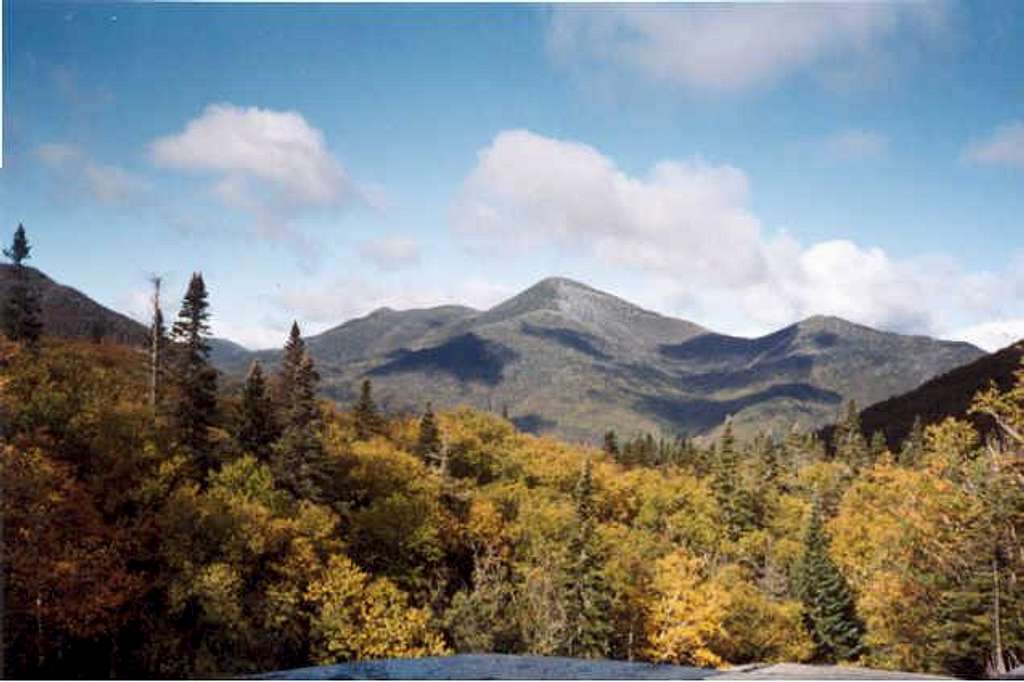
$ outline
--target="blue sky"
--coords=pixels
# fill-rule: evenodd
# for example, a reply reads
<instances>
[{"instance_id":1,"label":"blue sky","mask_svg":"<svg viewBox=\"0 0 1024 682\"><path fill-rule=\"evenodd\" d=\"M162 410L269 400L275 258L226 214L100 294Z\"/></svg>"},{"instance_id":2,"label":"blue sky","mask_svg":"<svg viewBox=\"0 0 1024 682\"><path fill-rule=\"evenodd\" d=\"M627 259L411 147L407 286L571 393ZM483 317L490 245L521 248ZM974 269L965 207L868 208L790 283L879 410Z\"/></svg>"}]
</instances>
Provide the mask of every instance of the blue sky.
<instances>
[{"instance_id":1,"label":"blue sky","mask_svg":"<svg viewBox=\"0 0 1024 682\"><path fill-rule=\"evenodd\" d=\"M294 317L311 333L384 305L401 308L456 302L486 307L550 274L574 277L663 313L684 317L726 333L759 334L814 314L834 314L885 329L966 339L993 349L1024 336L1024 253L1019 222L1024 202L1024 8L1013 2L623 6L238 4L40 2L8 0L4 3L4 166L0 173L0 226L9 233L21 220L35 245L34 265L116 310L144 316L148 274L166 276L165 306L172 314L191 270L202 270L210 288L215 332L255 348L279 344Z\"/></svg>"}]
</instances>

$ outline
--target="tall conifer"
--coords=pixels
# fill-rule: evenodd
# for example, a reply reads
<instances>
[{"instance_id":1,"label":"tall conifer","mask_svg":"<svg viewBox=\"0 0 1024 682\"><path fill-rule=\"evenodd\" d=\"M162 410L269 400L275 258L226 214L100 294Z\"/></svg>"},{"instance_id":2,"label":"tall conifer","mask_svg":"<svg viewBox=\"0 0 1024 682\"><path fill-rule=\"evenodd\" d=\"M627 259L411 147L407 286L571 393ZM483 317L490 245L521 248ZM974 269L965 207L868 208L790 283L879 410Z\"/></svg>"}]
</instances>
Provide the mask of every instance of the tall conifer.
<instances>
[{"instance_id":1,"label":"tall conifer","mask_svg":"<svg viewBox=\"0 0 1024 682\"><path fill-rule=\"evenodd\" d=\"M853 595L845 579L828 554L829 542L823 526L821 505L816 498L804 541L804 553L799 567L797 579L797 591L804 604L804 614L805 624L815 644L815 660L830 663L855 660L864 652L863 642L864 626L857 614Z\"/></svg>"},{"instance_id":2,"label":"tall conifer","mask_svg":"<svg viewBox=\"0 0 1024 682\"><path fill-rule=\"evenodd\" d=\"M569 543L565 608L567 628L565 649L568 656L591 658L603 657L607 655L611 630L609 622L609 614L611 602L610 592L602 572L602 552L597 533L596 510L594 500L591 462L587 457L575 490L575 527Z\"/></svg>"},{"instance_id":3,"label":"tall conifer","mask_svg":"<svg viewBox=\"0 0 1024 682\"><path fill-rule=\"evenodd\" d=\"M266 382L261 365L257 359L251 365L242 389L240 409L240 416L237 439L241 447L261 459L266 459L277 434L273 405L268 394Z\"/></svg>"},{"instance_id":4,"label":"tall conifer","mask_svg":"<svg viewBox=\"0 0 1024 682\"><path fill-rule=\"evenodd\" d=\"M177 319L172 328L172 334L177 345L178 361L176 371L177 397L176 414L181 444L187 448L204 473L214 465L208 431L214 422L216 406L217 374L209 362L210 347L208 342L209 332L208 294L201 273L193 273Z\"/></svg>"},{"instance_id":5,"label":"tall conifer","mask_svg":"<svg viewBox=\"0 0 1024 682\"><path fill-rule=\"evenodd\" d=\"M10 247L3 250L3 254L9 259L14 267L13 280L2 310L2 320L3 331L10 340L24 343L31 349L35 349L42 334L41 308L36 293L30 285L28 271L22 262L30 257L31 247L28 242L23 225L19 223Z\"/></svg>"},{"instance_id":6,"label":"tall conifer","mask_svg":"<svg viewBox=\"0 0 1024 682\"><path fill-rule=\"evenodd\" d=\"M372 385L369 379L364 379L361 386L360 397L353 409L354 414L356 435L358 440L366 440L383 432L383 423L372 396Z\"/></svg>"}]
</instances>

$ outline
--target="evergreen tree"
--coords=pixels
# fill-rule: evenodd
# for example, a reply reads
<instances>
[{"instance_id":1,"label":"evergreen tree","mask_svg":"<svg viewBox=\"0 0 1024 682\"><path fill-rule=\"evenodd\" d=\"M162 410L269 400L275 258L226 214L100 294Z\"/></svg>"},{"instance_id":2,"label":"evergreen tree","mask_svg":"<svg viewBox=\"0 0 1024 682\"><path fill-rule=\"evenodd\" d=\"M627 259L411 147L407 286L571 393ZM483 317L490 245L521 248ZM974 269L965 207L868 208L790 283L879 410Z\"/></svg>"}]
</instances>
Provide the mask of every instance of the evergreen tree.
<instances>
[{"instance_id":1,"label":"evergreen tree","mask_svg":"<svg viewBox=\"0 0 1024 682\"><path fill-rule=\"evenodd\" d=\"M846 415L836 427L833 440L835 449L836 458L847 463L855 472L871 464L871 453L867 442L862 432L859 412L855 401L851 399L847 404Z\"/></svg>"},{"instance_id":2,"label":"evergreen tree","mask_svg":"<svg viewBox=\"0 0 1024 682\"><path fill-rule=\"evenodd\" d=\"M432 462L438 458L442 448L439 429L430 403L428 402L420 421L418 439L414 450L424 461Z\"/></svg>"},{"instance_id":3,"label":"evergreen tree","mask_svg":"<svg viewBox=\"0 0 1024 682\"><path fill-rule=\"evenodd\" d=\"M383 422L372 396L372 386L369 379L364 379L361 386L360 398L354 407L354 412L356 435L358 440L366 440L372 437L383 433Z\"/></svg>"},{"instance_id":4,"label":"evergreen tree","mask_svg":"<svg viewBox=\"0 0 1024 682\"><path fill-rule=\"evenodd\" d=\"M609 620L611 596L602 571L603 557L597 533L596 509L594 504L591 462L587 457L575 490L575 528L569 542L565 592L566 638L564 647L567 655L573 657L598 658L607 656L611 631Z\"/></svg>"},{"instance_id":5,"label":"evergreen tree","mask_svg":"<svg viewBox=\"0 0 1024 682\"><path fill-rule=\"evenodd\" d=\"M282 358L277 375L275 398L281 412L286 415L291 409L291 401L294 394L294 380L306 351L306 347L296 320L294 320L285 344Z\"/></svg>"},{"instance_id":6,"label":"evergreen tree","mask_svg":"<svg viewBox=\"0 0 1024 682\"><path fill-rule=\"evenodd\" d=\"M829 542L823 526L821 505L816 498L804 541L804 553L799 568L797 579L797 592L804 604L804 614L805 624L815 644L815 661L830 663L855 660L865 651L862 642L864 626L857 614L853 595L845 579L828 554Z\"/></svg>"},{"instance_id":7,"label":"evergreen tree","mask_svg":"<svg viewBox=\"0 0 1024 682\"><path fill-rule=\"evenodd\" d=\"M730 539L735 540L744 532L751 529L754 524L753 513L751 506L750 491L743 485L739 467L739 459L730 419L726 421L721 437L718 442L716 455L712 470L712 487Z\"/></svg>"},{"instance_id":8,"label":"evergreen tree","mask_svg":"<svg viewBox=\"0 0 1024 682\"><path fill-rule=\"evenodd\" d=\"M28 242L23 225L19 224L10 247L3 250L3 254L9 259L14 267L13 281L2 311L2 321L3 331L10 340L24 343L31 349L35 349L42 334L41 308L36 293L30 285L28 272L22 262L30 257L31 247Z\"/></svg>"},{"instance_id":9,"label":"evergreen tree","mask_svg":"<svg viewBox=\"0 0 1024 682\"><path fill-rule=\"evenodd\" d=\"M910 432L904 440L900 451L898 460L900 465L912 468L919 464L923 456L925 447L924 428L920 415L914 417L915 418Z\"/></svg>"},{"instance_id":10,"label":"evergreen tree","mask_svg":"<svg viewBox=\"0 0 1024 682\"><path fill-rule=\"evenodd\" d=\"M208 343L209 331L208 294L201 273L193 273L177 319L172 328L172 335L178 347L178 361L176 370L177 398L176 413L180 442L190 453L204 474L214 465L208 430L213 425L216 407L217 373L209 362L210 347Z\"/></svg>"},{"instance_id":11,"label":"evergreen tree","mask_svg":"<svg viewBox=\"0 0 1024 682\"><path fill-rule=\"evenodd\" d=\"M605 433L603 447L604 451L614 459L618 460L620 455L620 451L617 438L617 434L614 430L610 430Z\"/></svg>"},{"instance_id":12,"label":"evergreen tree","mask_svg":"<svg viewBox=\"0 0 1024 682\"><path fill-rule=\"evenodd\" d=\"M291 379L290 409L286 414L286 424L280 439L275 446L274 459L274 476L298 498L324 502L327 488L332 478L331 463L324 450L322 439L322 421L316 399L316 387L319 377L307 352L302 358Z\"/></svg>"},{"instance_id":13,"label":"evergreen tree","mask_svg":"<svg viewBox=\"0 0 1024 682\"><path fill-rule=\"evenodd\" d=\"M266 459L277 436L277 431L273 406L267 391L267 387L261 364L256 360L251 365L242 389L240 409L240 418L237 435L238 442L244 451L251 453L262 459Z\"/></svg>"},{"instance_id":14,"label":"evergreen tree","mask_svg":"<svg viewBox=\"0 0 1024 682\"><path fill-rule=\"evenodd\" d=\"M883 432L876 430L872 435L869 447L870 457L870 461L877 461L882 454L886 452L888 448L885 437Z\"/></svg>"}]
</instances>

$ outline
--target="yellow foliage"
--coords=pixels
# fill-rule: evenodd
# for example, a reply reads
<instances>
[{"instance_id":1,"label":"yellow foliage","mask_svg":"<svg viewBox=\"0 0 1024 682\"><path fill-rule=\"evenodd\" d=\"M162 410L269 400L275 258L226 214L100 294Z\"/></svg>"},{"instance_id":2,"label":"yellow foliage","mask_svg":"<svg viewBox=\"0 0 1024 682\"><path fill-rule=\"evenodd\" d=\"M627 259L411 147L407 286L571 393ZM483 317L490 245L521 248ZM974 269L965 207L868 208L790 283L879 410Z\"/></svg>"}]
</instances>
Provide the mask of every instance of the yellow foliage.
<instances>
[{"instance_id":1,"label":"yellow foliage","mask_svg":"<svg viewBox=\"0 0 1024 682\"><path fill-rule=\"evenodd\" d=\"M646 610L647 654L653 661L716 667L725 662L712 648L713 641L724 636L723 622L725 618L728 596L719 584L702 580L703 562L689 555L684 550L677 550L657 561Z\"/></svg>"},{"instance_id":2,"label":"yellow foliage","mask_svg":"<svg viewBox=\"0 0 1024 682\"><path fill-rule=\"evenodd\" d=\"M372 579L344 556L332 556L323 575L309 585L306 596L316 612L311 627L313 656L318 664L374 658L444 655L448 652L440 635L431 628L429 610L409 608L406 596L385 578Z\"/></svg>"}]
</instances>

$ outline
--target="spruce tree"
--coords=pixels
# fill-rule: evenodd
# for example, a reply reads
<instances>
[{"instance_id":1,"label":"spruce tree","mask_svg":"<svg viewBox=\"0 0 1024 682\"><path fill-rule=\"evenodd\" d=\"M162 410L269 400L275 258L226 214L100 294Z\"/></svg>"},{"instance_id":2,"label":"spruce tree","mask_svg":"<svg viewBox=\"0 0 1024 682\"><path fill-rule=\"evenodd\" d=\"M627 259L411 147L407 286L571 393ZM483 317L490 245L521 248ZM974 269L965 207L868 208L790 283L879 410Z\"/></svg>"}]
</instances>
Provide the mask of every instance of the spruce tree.
<instances>
[{"instance_id":1,"label":"spruce tree","mask_svg":"<svg viewBox=\"0 0 1024 682\"><path fill-rule=\"evenodd\" d=\"M606 453L614 459L619 460L620 452L618 444L617 435L614 430L609 430L604 435L604 441L603 448Z\"/></svg>"},{"instance_id":2,"label":"spruce tree","mask_svg":"<svg viewBox=\"0 0 1024 682\"><path fill-rule=\"evenodd\" d=\"M603 555L597 534L597 524L591 464L589 458L584 461L584 467L575 490L575 527L568 546L568 558L565 591L566 636L565 651L568 656L590 658L604 657L608 654L611 631L609 620L611 596L602 571Z\"/></svg>"},{"instance_id":3,"label":"spruce tree","mask_svg":"<svg viewBox=\"0 0 1024 682\"><path fill-rule=\"evenodd\" d=\"M882 431L876 430L872 435L869 447L870 457L871 462L875 462L886 452L888 448L884 434Z\"/></svg>"},{"instance_id":4,"label":"spruce tree","mask_svg":"<svg viewBox=\"0 0 1024 682\"><path fill-rule=\"evenodd\" d=\"M28 242L23 225L19 223L10 247L3 249L3 253L11 262L14 268L12 284L2 310L2 320L3 331L10 340L24 343L31 349L35 349L42 334L41 308L36 294L29 281L29 273L22 262L30 257L31 247Z\"/></svg>"},{"instance_id":5,"label":"spruce tree","mask_svg":"<svg viewBox=\"0 0 1024 682\"><path fill-rule=\"evenodd\" d=\"M754 523L750 492L745 488L741 479L738 453L730 419L727 420L717 446L716 457L712 467L712 487L730 539L735 540L744 532L751 529Z\"/></svg>"},{"instance_id":6,"label":"spruce tree","mask_svg":"<svg viewBox=\"0 0 1024 682\"><path fill-rule=\"evenodd\" d=\"M290 408L285 416L285 428L274 450L274 476L298 498L323 502L332 477L331 464L325 453L322 440L322 421L316 401L316 387L319 377L310 356L305 352L291 379L292 394L289 400Z\"/></svg>"},{"instance_id":7,"label":"spruce tree","mask_svg":"<svg viewBox=\"0 0 1024 682\"><path fill-rule=\"evenodd\" d=\"M872 460L868 444L862 432L859 412L855 401L851 399L847 404L846 414L839 424L837 424L834 436L834 444L837 459L846 463L855 471L870 465Z\"/></svg>"},{"instance_id":8,"label":"spruce tree","mask_svg":"<svg viewBox=\"0 0 1024 682\"><path fill-rule=\"evenodd\" d=\"M281 364L278 373L281 407L285 413L291 410L290 401L294 395L293 383L301 365L306 351L306 347L299 328L297 321L293 321L285 346Z\"/></svg>"},{"instance_id":9,"label":"spruce tree","mask_svg":"<svg viewBox=\"0 0 1024 682\"><path fill-rule=\"evenodd\" d=\"M804 541L804 554L799 566L797 578L797 593L803 602L805 624L815 644L815 661L831 663L854 660L864 652L863 644L864 626L857 614L853 595L845 579L828 554L829 542L823 526L821 505L816 497Z\"/></svg>"},{"instance_id":10,"label":"spruce tree","mask_svg":"<svg viewBox=\"0 0 1024 682\"><path fill-rule=\"evenodd\" d=\"M420 458L429 463L434 462L438 457L442 448L439 429L430 403L428 402L420 421L418 438L415 451Z\"/></svg>"},{"instance_id":11,"label":"spruce tree","mask_svg":"<svg viewBox=\"0 0 1024 682\"><path fill-rule=\"evenodd\" d=\"M259 361L255 360L251 365L242 389L240 408L240 416L237 437L237 441L244 451L251 453L263 461L268 457L271 447L277 436L277 431L273 406L268 393L266 381Z\"/></svg>"},{"instance_id":12,"label":"spruce tree","mask_svg":"<svg viewBox=\"0 0 1024 682\"><path fill-rule=\"evenodd\" d=\"M912 468L918 465L923 457L925 446L924 427L920 415L915 417L911 430L903 442L898 459L900 465Z\"/></svg>"},{"instance_id":13,"label":"spruce tree","mask_svg":"<svg viewBox=\"0 0 1024 682\"><path fill-rule=\"evenodd\" d=\"M177 345L178 359L176 371L177 396L176 415L180 442L189 452L204 474L214 465L208 431L214 422L216 406L217 374L209 362L210 347L208 342L209 332L208 294L201 273L193 273L177 319L172 328L172 335Z\"/></svg>"},{"instance_id":14,"label":"spruce tree","mask_svg":"<svg viewBox=\"0 0 1024 682\"><path fill-rule=\"evenodd\" d=\"M383 432L383 422L372 396L372 386L369 379L364 379L361 386L360 397L353 409L355 424L356 436L358 440L366 440Z\"/></svg>"}]
</instances>

